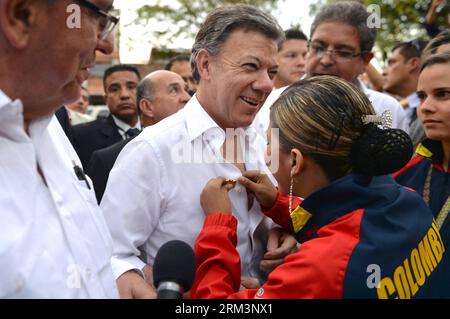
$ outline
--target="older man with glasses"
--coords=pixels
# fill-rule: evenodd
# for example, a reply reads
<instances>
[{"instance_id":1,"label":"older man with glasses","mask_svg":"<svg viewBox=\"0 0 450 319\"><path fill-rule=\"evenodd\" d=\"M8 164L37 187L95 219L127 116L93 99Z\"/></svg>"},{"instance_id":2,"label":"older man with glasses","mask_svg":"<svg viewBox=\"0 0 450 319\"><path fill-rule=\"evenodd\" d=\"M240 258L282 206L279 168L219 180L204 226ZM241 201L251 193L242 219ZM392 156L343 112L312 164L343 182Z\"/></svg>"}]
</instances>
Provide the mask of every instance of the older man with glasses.
<instances>
[{"instance_id":1,"label":"older man with glasses","mask_svg":"<svg viewBox=\"0 0 450 319\"><path fill-rule=\"evenodd\" d=\"M408 123L406 115L401 106L395 99L387 95L369 89L357 78L364 72L367 65L373 57L372 49L376 36L376 29L368 26L367 22L370 15L362 5L356 2L337 2L323 7L316 17L312 25L309 49L306 60L306 71L307 77L322 75L333 75L344 79L361 89L370 99L377 113L384 114L387 120L392 122L392 127L408 131Z\"/></svg>"},{"instance_id":2,"label":"older man with glasses","mask_svg":"<svg viewBox=\"0 0 450 319\"><path fill-rule=\"evenodd\" d=\"M79 98L81 84L88 78L90 69L94 66L96 50L108 54L113 51L113 40L110 33L119 20L108 13L114 0L71 1L65 0L30 1L12 0L0 0L0 117L0 206L2 211L0 218L0 298L117 298L118 294L110 265L111 249L111 239L103 217L97 206L91 182L84 173L78 158L53 114L57 108ZM80 25L75 28L69 26L68 5L79 5Z\"/></svg>"}]
</instances>

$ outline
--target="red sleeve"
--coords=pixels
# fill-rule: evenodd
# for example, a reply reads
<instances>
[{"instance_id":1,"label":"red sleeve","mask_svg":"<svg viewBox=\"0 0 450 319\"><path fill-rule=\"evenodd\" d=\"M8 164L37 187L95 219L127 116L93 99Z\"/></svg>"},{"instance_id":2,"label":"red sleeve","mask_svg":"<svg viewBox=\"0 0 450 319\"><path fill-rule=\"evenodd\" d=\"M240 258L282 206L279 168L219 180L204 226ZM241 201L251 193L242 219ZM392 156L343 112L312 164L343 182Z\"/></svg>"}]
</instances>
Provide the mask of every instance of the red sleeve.
<instances>
[{"instance_id":1,"label":"red sleeve","mask_svg":"<svg viewBox=\"0 0 450 319\"><path fill-rule=\"evenodd\" d=\"M235 248L237 220L230 215L218 214L208 216L202 231L197 240L195 247L198 265L195 282L191 291L191 298L229 298L244 299L259 298L270 299L281 298L285 299L306 298L342 298L343 292L343 284L349 260L355 247L359 241L360 227L363 210L359 210L342 217L319 231L319 238L309 241L302 245L297 253L287 256L284 263L271 272L265 284L258 290L253 289L249 290L238 291L240 284L240 274L239 255Z\"/></svg>"},{"instance_id":2,"label":"red sleeve","mask_svg":"<svg viewBox=\"0 0 450 319\"><path fill-rule=\"evenodd\" d=\"M289 209L289 195L282 194L281 192L278 192L277 200L272 208L268 209L262 208L263 213L268 217L272 219L275 223L281 226L287 233L292 233L291 221ZM292 205L293 209L300 205L302 201L299 197L293 196L293 200Z\"/></svg>"},{"instance_id":3,"label":"red sleeve","mask_svg":"<svg viewBox=\"0 0 450 319\"><path fill-rule=\"evenodd\" d=\"M213 298L225 298L240 288L240 258L236 249L237 239L237 219L230 214L224 213L216 213L206 217L202 230L197 238L195 245L195 251L198 267L196 273L196 277L189 296L196 299Z\"/></svg>"}]
</instances>

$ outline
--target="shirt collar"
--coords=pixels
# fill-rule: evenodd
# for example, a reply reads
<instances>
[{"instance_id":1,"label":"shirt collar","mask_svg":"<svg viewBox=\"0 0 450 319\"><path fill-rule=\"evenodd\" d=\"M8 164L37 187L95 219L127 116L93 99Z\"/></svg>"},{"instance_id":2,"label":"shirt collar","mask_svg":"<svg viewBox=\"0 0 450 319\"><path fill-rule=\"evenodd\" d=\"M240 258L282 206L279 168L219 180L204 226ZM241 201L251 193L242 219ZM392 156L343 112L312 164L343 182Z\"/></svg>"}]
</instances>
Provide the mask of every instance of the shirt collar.
<instances>
[{"instance_id":1,"label":"shirt collar","mask_svg":"<svg viewBox=\"0 0 450 319\"><path fill-rule=\"evenodd\" d=\"M116 125L119 129L125 133L126 132L131 128L136 128L140 130L141 128L139 117L137 123L132 127L115 116L113 114L112 117Z\"/></svg>"},{"instance_id":2,"label":"shirt collar","mask_svg":"<svg viewBox=\"0 0 450 319\"><path fill-rule=\"evenodd\" d=\"M358 88L367 96L371 95L370 94L370 90L362 81L358 79Z\"/></svg>"},{"instance_id":3,"label":"shirt collar","mask_svg":"<svg viewBox=\"0 0 450 319\"><path fill-rule=\"evenodd\" d=\"M12 123L17 124L16 122L21 122L23 127L23 106L20 100L12 101L4 92L0 90L0 129L5 129L11 125Z\"/></svg>"},{"instance_id":4,"label":"shirt collar","mask_svg":"<svg viewBox=\"0 0 450 319\"><path fill-rule=\"evenodd\" d=\"M0 109L6 106L6 105L11 103L12 102L10 98L1 90L0 91Z\"/></svg>"},{"instance_id":5,"label":"shirt collar","mask_svg":"<svg viewBox=\"0 0 450 319\"><path fill-rule=\"evenodd\" d=\"M212 135L219 138L223 144L223 142L225 139L225 133L221 127L215 122L205 110L198 100L195 94L188 102L183 109L186 115L186 123L190 142L191 141L208 132L208 135ZM246 128L242 128L243 132L247 135L254 139L257 131L254 127L250 126ZM218 136L215 136L217 132Z\"/></svg>"},{"instance_id":6,"label":"shirt collar","mask_svg":"<svg viewBox=\"0 0 450 319\"><path fill-rule=\"evenodd\" d=\"M29 138L38 143L42 135L47 128L54 114L51 114L38 118L30 122L27 135L24 129L23 108L23 103L18 99L12 101L4 92L0 90L0 127L6 136L15 139L19 138L19 136L24 137L25 139Z\"/></svg>"},{"instance_id":7,"label":"shirt collar","mask_svg":"<svg viewBox=\"0 0 450 319\"><path fill-rule=\"evenodd\" d=\"M186 121L187 129L190 141L194 140L208 131L212 129L215 131L221 131L224 138L223 130L219 126L209 115L200 104L195 94L188 102L183 109L186 115Z\"/></svg>"},{"instance_id":8,"label":"shirt collar","mask_svg":"<svg viewBox=\"0 0 450 319\"><path fill-rule=\"evenodd\" d=\"M416 92L414 92L407 97L408 102L408 106L411 108L417 108L420 104L421 101Z\"/></svg>"}]
</instances>

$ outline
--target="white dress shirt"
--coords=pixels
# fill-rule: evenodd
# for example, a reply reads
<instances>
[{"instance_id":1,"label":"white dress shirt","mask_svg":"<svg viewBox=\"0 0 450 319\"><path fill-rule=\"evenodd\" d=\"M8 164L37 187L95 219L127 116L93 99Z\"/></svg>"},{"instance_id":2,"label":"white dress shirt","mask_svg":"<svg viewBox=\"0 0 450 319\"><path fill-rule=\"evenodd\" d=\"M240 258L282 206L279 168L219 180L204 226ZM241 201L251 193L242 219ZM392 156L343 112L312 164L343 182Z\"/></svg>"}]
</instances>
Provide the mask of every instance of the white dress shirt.
<instances>
[{"instance_id":1,"label":"white dress shirt","mask_svg":"<svg viewBox=\"0 0 450 319\"><path fill-rule=\"evenodd\" d=\"M124 140L130 137L125 133L130 129L135 128L141 130L141 126L139 117L138 120L136 124L132 127L128 124L124 122L118 118L116 116L112 115L113 120L118 128L118 132Z\"/></svg>"},{"instance_id":2,"label":"white dress shirt","mask_svg":"<svg viewBox=\"0 0 450 319\"><path fill-rule=\"evenodd\" d=\"M93 121L96 119L93 116L68 109L67 109L71 125L76 125Z\"/></svg>"},{"instance_id":3,"label":"white dress shirt","mask_svg":"<svg viewBox=\"0 0 450 319\"><path fill-rule=\"evenodd\" d=\"M288 86L279 88L275 89L274 88L267 98L265 102L261 108L258 112L251 126L259 131L264 132L268 130L270 123L270 109L273 104L288 87Z\"/></svg>"},{"instance_id":4,"label":"white dress shirt","mask_svg":"<svg viewBox=\"0 0 450 319\"><path fill-rule=\"evenodd\" d=\"M152 265L157 251L165 242L176 239L182 240L193 246L206 218L200 204L200 194L206 184L210 179L220 176L235 179L242 175L238 168L221 157L220 150L225 138L225 134L205 111L194 95L181 111L152 126L148 127L137 137L125 146L109 176L108 183L101 203L101 207L113 236L115 261L112 266L116 277L131 269L142 269L145 265L139 258L139 247L143 246L148 264ZM238 184L229 192L234 216L238 219L238 243L237 248L241 257L242 276L259 277L259 263L265 251L268 232L273 223L261 214L259 205L255 199L249 211L247 204L247 193L244 187ZM259 143L264 143L264 139L249 128L245 131L253 140L248 143L246 169L251 170L267 170L264 161L264 154L256 154L256 149L260 148Z\"/></svg>"},{"instance_id":5,"label":"white dress shirt","mask_svg":"<svg viewBox=\"0 0 450 319\"><path fill-rule=\"evenodd\" d=\"M406 115L408 124L410 123L412 118L416 118L415 114L417 110L421 103L421 101L416 92L414 92L408 96L407 99L408 103L408 107L405 110Z\"/></svg>"},{"instance_id":6,"label":"white dress shirt","mask_svg":"<svg viewBox=\"0 0 450 319\"><path fill-rule=\"evenodd\" d=\"M94 192L88 189L85 181L79 181L75 175L73 162L82 167L79 160L58 122L54 116L40 119L32 122L29 127L29 135L24 131L22 103L17 100L13 102L0 90L0 268L0 298L119 298L113 275L110 260L112 252L111 238L103 217L97 205ZM38 165L45 179L45 183L38 171Z\"/></svg>"},{"instance_id":7,"label":"white dress shirt","mask_svg":"<svg viewBox=\"0 0 450 319\"><path fill-rule=\"evenodd\" d=\"M372 90L368 88L360 81L359 84L361 89L369 99L371 102L376 114L380 115L387 110L391 112L392 118L392 128L398 128L403 130L408 133L409 131L409 121L406 113L403 108L397 100L389 95ZM266 101L257 114L252 126L259 130L267 130L270 122L270 107L288 87L288 86L276 89L271 92Z\"/></svg>"}]
</instances>

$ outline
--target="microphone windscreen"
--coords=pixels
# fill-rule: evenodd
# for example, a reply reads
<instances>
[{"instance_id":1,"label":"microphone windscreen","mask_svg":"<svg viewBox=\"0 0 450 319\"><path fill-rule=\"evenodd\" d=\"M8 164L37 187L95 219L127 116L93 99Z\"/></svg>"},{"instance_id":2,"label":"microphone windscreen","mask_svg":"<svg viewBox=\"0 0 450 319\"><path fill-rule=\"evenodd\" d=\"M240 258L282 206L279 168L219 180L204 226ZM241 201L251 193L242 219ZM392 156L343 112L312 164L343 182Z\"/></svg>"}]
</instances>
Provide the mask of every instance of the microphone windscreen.
<instances>
[{"instance_id":1,"label":"microphone windscreen","mask_svg":"<svg viewBox=\"0 0 450 319\"><path fill-rule=\"evenodd\" d=\"M177 240L167 242L161 246L156 255L153 266L153 279L155 287L158 287L161 282L175 282L183 287L184 291L189 291L195 278L196 266L196 258L193 249L185 242Z\"/></svg>"}]
</instances>

